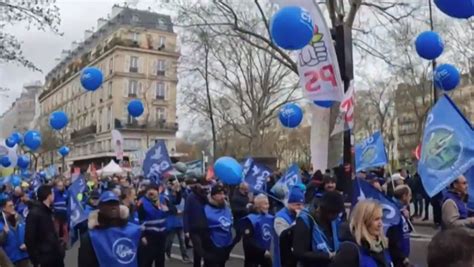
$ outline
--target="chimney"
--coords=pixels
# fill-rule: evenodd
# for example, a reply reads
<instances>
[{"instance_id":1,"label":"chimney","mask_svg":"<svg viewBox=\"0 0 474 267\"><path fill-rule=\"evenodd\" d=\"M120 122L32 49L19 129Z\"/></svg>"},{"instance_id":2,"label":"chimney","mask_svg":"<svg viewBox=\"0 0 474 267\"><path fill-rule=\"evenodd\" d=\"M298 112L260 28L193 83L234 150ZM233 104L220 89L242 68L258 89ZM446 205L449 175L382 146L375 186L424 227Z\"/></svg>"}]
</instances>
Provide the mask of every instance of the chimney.
<instances>
[{"instance_id":1,"label":"chimney","mask_svg":"<svg viewBox=\"0 0 474 267\"><path fill-rule=\"evenodd\" d=\"M84 41L85 41L91 37L93 33L93 31L91 30L86 30L84 33Z\"/></svg>"},{"instance_id":2,"label":"chimney","mask_svg":"<svg viewBox=\"0 0 474 267\"><path fill-rule=\"evenodd\" d=\"M99 18L97 21L97 28L98 30L102 27L107 23L107 20L103 18Z\"/></svg>"}]
</instances>

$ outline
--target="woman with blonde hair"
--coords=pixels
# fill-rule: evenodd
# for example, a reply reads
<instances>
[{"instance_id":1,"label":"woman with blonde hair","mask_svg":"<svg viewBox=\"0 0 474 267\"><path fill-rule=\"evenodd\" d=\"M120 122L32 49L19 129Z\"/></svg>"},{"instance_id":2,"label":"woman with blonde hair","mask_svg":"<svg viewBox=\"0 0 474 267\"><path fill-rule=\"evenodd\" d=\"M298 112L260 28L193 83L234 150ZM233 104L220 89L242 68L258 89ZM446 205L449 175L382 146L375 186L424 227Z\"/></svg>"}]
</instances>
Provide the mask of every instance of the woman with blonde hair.
<instances>
[{"instance_id":1,"label":"woman with blonde hair","mask_svg":"<svg viewBox=\"0 0 474 267\"><path fill-rule=\"evenodd\" d=\"M352 266L355 267L389 267L393 266L388 250L388 241L384 233L382 218L383 214L382 206L377 202L373 200L363 200L358 202L352 211L349 226L350 238L345 238L351 242L345 242L340 245L340 249L334 258L333 263L329 266L334 267Z\"/></svg>"}]
</instances>

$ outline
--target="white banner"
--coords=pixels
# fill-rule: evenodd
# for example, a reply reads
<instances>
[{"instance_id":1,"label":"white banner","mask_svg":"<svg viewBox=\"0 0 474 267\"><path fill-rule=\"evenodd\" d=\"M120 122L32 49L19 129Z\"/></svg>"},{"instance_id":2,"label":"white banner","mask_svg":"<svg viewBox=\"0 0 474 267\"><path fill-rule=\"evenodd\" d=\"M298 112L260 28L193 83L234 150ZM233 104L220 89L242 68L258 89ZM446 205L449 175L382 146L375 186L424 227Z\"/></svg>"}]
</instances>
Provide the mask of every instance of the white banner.
<instances>
[{"instance_id":1,"label":"white banner","mask_svg":"<svg viewBox=\"0 0 474 267\"><path fill-rule=\"evenodd\" d=\"M313 101L342 101L344 94L344 87L330 30L319 7L311 0L270 0L275 4L279 5L280 8L286 6L299 6L304 8L311 14L314 25L314 36L310 43L301 50L298 54L298 70L300 77L300 83L303 89L304 96L313 103ZM311 110L312 117L311 122L312 127L311 132L311 160L314 170L327 170L330 126L330 109L325 109L312 105Z\"/></svg>"},{"instance_id":2,"label":"white banner","mask_svg":"<svg viewBox=\"0 0 474 267\"><path fill-rule=\"evenodd\" d=\"M345 93L344 98L340 104L340 111L337 118L333 131L332 130L331 136L345 131L353 128L354 120L354 106L355 102L354 87L354 81L352 80L349 88L347 92Z\"/></svg>"}]
</instances>

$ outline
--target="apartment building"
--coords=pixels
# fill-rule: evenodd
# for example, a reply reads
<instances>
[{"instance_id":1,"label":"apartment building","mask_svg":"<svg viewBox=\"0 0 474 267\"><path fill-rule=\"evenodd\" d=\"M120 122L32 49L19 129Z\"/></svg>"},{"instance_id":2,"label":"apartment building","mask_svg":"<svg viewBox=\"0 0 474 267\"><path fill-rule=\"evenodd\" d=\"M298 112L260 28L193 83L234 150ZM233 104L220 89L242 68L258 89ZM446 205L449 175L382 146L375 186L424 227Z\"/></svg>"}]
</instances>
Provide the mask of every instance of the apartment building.
<instances>
[{"instance_id":1,"label":"apartment building","mask_svg":"<svg viewBox=\"0 0 474 267\"><path fill-rule=\"evenodd\" d=\"M40 81L36 81L24 85L20 97L15 100L7 111L4 112L0 117L0 139L4 139L9 137L12 132L17 131L23 133L27 130L31 129L31 124L35 118L35 114L37 110L37 98L40 91L42 87L42 83Z\"/></svg>"},{"instance_id":2,"label":"apartment building","mask_svg":"<svg viewBox=\"0 0 474 267\"><path fill-rule=\"evenodd\" d=\"M47 75L44 89L39 97L42 127L48 127L46 121L51 113L58 110L63 110L69 115L70 123L61 136L60 143L65 143L71 147L71 152L67 159L68 164L85 167L92 162L99 164L106 162L115 156L111 133L114 128L123 134L125 157L127 153L148 148L157 140L165 140L170 153L175 152L175 138L178 127L176 113L177 64L179 56L176 42L177 36L174 32L170 17L148 11L143 11L115 5L108 19L99 19L95 31L89 30L85 32L83 42L73 42L70 50L63 50L59 62ZM100 89L89 93L80 86L80 71L87 66L94 66L102 70L104 80ZM145 107L145 113L137 119L130 117L127 110L128 101L136 98L142 99ZM46 153L45 162L56 162L60 159L53 159L56 153Z\"/></svg>"}]
</instances>

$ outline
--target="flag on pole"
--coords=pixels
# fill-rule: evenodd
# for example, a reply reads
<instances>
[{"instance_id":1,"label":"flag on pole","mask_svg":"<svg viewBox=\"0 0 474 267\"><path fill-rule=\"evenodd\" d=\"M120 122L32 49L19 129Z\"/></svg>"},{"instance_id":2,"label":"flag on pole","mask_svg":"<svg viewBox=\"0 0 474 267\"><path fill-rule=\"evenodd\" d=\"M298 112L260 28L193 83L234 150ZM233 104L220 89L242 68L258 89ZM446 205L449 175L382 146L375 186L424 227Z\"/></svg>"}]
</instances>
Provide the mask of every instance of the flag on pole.
<instances>
[{"instance_id":1,"label":"flag on pole","mask_svg":"<svg viewBox=\"0 0 474 267\"><path fill-rule=\"evenodd\" d=\"M355 158L356 172L367 169L373 167L377 167L382 166L388 163L388 161L385 149L383 138L379 130L368 138L355 145Z\"/></svg>"},{"instance_id":2,"label":"flag on pole","mask_svg":"<svg viewBox=\"0 0 474 267\"><path fill-rule=\"evenodd\" d=\"M470 123L463 115L448 96L444 95L438 100L429 113L426 119L421 148L421 157L418 163L418 171L421 177L423 185L428 195L432 197L441 191L460 176L464 174L474 166L474 132Z\"/></svg>"},{"instance_id":3,"label":"flag on pole","mask_svg":"<svg viewBox=\"0 0 474 267\"><path fill-rule=\"evenodd\" d=\"M400 223L401 217L400 211L396 204L388 198L381 192L365 181L357 178L353 183L353 195L352 204L353 208L360 200L368 199L372 199L378 202L382 206L383 212L383 222L385 232L391 226L397 225Z\"/></svg>"},{"instance_id":4,"label":"flag on pole","mask_svg":"<svg viewBox=\"0 0 474 267\"><path fill-rule=\"evenodd\" d=\"M244 181L248 184L250 189L255 192L266 192L266 187L267 179L272 173L271 169L262 164L255 162L252 158L248 158L244 163Z\"/></svg>"},{"instance_id":5,"label":"flag on pole","mask_svg":"<svg viewBox=\"0 0 474 267\"><path fill-rule=\"evenodd\" d=\"M146 154L145 159L143 163L143 170L145 177L152 179L157 181L163 178L163 174L173 169L171 160L168 153L165 142L162 140L156 143Z\"/></svg>"},{"instance_id":6,"label":"flag on pole","mask_svg":"<svg viewBox=\"0 0 474 267\"><path fill-rule=\"evenodd\" d=\"M290 190L294 185L302 183L299 166L296 164L292 164L287 170L285 174L278 180L272 188L271 191L274 194L281 189L283 189L285 193L285 199L289 198L288 197L288 194Z\"/></svg>"},{"instance_id":7,"label":"flag on pole","mask_svg":"<svg viewBox=\"0 0 474 267\"><path fill-rule=\"evenodd\" d=\"M346 92L342 101L340 104L340 110L337 118L336 119L335 125L331 134L331 136L347 130L352 130L354 123L354 106L355 102L354 87L354 81L352 80L349 88L347 92Z\"/></svg>"}]
</instances>

